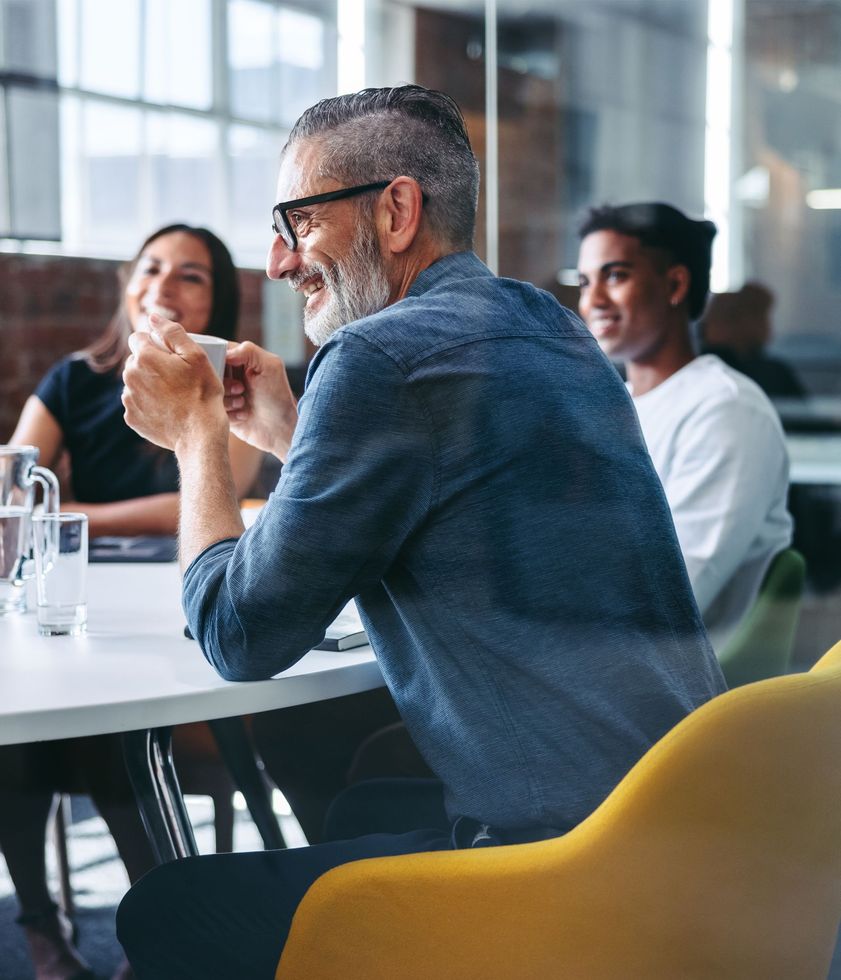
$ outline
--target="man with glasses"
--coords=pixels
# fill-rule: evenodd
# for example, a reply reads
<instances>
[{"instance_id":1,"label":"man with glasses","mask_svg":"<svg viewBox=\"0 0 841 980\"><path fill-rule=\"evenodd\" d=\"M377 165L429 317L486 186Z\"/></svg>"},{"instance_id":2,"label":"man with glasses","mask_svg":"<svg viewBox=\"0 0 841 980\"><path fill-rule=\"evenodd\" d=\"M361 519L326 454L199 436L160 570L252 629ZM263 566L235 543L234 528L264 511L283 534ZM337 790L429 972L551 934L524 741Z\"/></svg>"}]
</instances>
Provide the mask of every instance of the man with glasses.
<instances>
[{"instance_id":1,"label":"man with glasses","mask_svg":"<svg viewBox=\"0 0 841 980\"><path fill-rule=\"evenodd\" d=\"M126 418L147 438L174 449L182 472L184 603L191 629L208 660L231 681L269 678L305 655L347 599L355 595L388 686L425 761L444 784L451 830L375 835L281 852L205 856L172 863L152 872L123 900L119 934L140 979L272 977L295 907L313 879L336 864L368 856L535 840L562 834L592 811L653 741L724 686L695 606L666 505L623 385L581 322L547 294L525 283L495 277L472 252L479 174L461 113L449 97L412 85L328 99L302 114L282 154L267 273L303 294L305 330L319 346L296 414L280 360L247 343L229 354L244 380L228 386L226 416L218 382L180 326L153 318L158 340L136 336L125 374ZM276 490L253 527L243 534L225 451L229 414L235 434L286 461Z\"/></svg>"}]
</instances>

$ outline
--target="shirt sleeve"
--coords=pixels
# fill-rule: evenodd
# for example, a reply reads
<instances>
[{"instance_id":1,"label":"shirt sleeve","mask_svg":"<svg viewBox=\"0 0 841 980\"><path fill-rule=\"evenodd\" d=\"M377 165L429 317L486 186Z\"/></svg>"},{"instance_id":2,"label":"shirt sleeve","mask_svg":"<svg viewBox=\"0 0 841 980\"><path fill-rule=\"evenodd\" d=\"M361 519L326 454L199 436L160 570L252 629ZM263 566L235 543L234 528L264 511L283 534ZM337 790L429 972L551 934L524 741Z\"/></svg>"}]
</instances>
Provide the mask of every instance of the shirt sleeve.
<instances>
[{"instance_id":1,"label":"shirt sleeve","mask_svg":"<svg viewBox=\"0 0 841 980\"><path fill-rule=\"evenodd\" d=\"M686 421L679 435L664 487L696 601L703 615L746 557L767 516L782 482L787 483L788 458L776 421L754 406L728 401L705 408Z\"/></svg>"},{"instance_id":2,"label":"shirt sleeve","mask_svg":"<svg viewBox=\"0 0 841 980\"><path fill-rule=\"evenodd\" d=\"M37 386L34 393L45 406L57 421L63 430L66 429L67 417L68 393L70 382L70 361L66 359L54 365L41 380Z\"/></svg>"},{"instance_id":3,"label":"shirt sleeve","mask_svg":"<svg viewBox=\"0 0 841 980\"><path fill-rule=\"evenodd\" d=\"M207 659L223 677L232 680L264 680L291 665L322 640L326 628L348 599L381 580L430 508L435 482L431 427L417 393L391 358L358 336L343 331L317 354L318 362L299 408L299 420L280 482L252 528L236 541L221 541L198 556L184 574L184 601L188 622Z\"/></svg>"}]
</instances>

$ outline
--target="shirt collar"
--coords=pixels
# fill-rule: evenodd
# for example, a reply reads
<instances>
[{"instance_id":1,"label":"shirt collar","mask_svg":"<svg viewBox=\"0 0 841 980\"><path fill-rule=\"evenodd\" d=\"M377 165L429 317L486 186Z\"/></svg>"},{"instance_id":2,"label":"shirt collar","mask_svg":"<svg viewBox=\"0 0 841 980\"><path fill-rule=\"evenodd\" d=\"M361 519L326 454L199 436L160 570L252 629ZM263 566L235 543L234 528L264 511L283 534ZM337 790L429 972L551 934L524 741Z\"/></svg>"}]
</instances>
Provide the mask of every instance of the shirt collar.
<instances>
[{"instance_id":1,"label":"shirt collar","mask_svg":"<svg viewBox=\"0 0 841 980\"><path fill-rule=\"evenodd\" d=\"M440 258L419 274L407 292L407 297L420 295L434 288L442 282L454 279L466 279L480 276L485 277L493 276L491 270L471 251L452 253Z\"/></svg>"}]
</instances>

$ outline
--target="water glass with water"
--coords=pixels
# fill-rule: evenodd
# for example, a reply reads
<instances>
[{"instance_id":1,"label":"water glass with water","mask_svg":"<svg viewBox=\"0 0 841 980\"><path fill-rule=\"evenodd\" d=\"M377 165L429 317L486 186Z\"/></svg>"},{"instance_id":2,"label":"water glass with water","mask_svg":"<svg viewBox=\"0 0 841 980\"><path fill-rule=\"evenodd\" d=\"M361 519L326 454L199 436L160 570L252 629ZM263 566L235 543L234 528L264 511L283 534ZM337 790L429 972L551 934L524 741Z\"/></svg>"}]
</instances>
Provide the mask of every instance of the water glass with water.
<instances>
[{"instance_id":1,"label":"water glass with water","mask_svg":"<svg viewBox=\"0 0 841 980\"><path fill-rule=\"evenodd\" d=\"M63 512L55 514L41 514L32 517L32 528L36 569L37 619L39 632L43 635L79 635L85 631L87 620L86 585L88 558L88 520L85 514Z\"/></svg>"}]
</instances>

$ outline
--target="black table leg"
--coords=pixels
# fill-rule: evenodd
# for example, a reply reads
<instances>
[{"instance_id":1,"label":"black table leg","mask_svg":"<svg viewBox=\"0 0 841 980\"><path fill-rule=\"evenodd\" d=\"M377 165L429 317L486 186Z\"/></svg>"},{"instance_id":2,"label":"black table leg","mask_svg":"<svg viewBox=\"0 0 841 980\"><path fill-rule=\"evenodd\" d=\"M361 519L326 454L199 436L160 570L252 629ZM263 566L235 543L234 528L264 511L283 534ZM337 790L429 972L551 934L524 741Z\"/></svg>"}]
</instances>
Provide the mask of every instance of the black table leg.
<instances>
[{"instance_id":1,"label":"black table leg","mask_svg":"<svg viewBox=\"0 0 841 980\"><path fill-rule=\"evenodd\" d=\"M127 732L122 735L124 758L143 822L158 863L165 863L174 859L197 855L198 851L190 822L176 776L171 749L171 726L141 731Z\"/></svg>"},{"instance_id":2,"label":"black table leg","mask_svg":"<svg viewBox=\"0 0 841 980\"><path fill-rule=\"evenodd\" d=\"M271 804L271 797L262 770L262 764L257 757L241 717L214 719L209 723L223 759L243 796L266 849L285 849L286 844Z\"/></svg>"}]
</instances>

